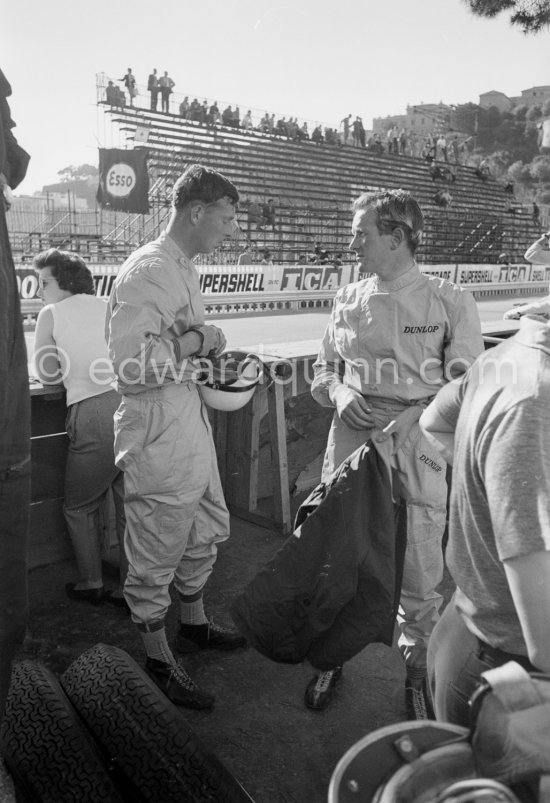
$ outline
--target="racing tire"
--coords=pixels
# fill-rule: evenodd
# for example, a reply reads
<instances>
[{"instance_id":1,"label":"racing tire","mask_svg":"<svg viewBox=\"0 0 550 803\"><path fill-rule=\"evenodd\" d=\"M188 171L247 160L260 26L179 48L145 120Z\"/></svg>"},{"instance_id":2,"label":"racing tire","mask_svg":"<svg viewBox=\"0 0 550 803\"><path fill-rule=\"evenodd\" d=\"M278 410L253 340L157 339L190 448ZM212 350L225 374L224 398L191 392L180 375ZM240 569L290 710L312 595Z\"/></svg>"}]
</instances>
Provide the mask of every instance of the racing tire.
<instances>
[{"instance_id":1,"label":"racing tire","mask_svg":"<svg viewBox=\"0 0 550 803\"><path fill-rule=\"evenodd\" d=\"M117 769L140 794L142 799L151 803L179 803L183 800L195 803L253 803L252 799L234 777L215 756L206 749L192 731L186 719L133 659L121 649L100 643L86 651L68 667L60 680L65 692L96 739L111 758Z\"/></svg>"},{"instance_id":2,"label":"racing tire","mask_svg":"<svg viewBox=\"0 0 550 803\"><path fill-rule=\"evenodd\" d=\"M87 800L96 803L122 803L123 799L117 791L102 755L51 671L40 663L26 660L14 665L0 733L0 748L6 765L13 779L18 801L23 800L27 803L82 803Z\"/></svg>"}]
</instances>

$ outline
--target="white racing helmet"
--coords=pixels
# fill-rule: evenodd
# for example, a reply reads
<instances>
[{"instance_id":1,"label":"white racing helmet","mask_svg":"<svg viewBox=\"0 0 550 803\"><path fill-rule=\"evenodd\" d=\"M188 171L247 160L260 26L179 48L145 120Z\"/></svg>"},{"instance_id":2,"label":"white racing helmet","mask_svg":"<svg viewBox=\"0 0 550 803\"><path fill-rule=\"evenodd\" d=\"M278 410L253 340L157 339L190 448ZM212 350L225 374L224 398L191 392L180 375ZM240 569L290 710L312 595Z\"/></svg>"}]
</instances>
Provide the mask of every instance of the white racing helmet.
<instances>
[{"instance_id":1,"label":"white racing helmet","mask_svg":"<svg viewBox=\"0 0 550 803\"><path fill-rule=\"evenodd\" d=\"M200 375L198 381L199 390L204 402L211 408L223 411L235 411L246 405L252 397L263 375L263 366L260 360L256 355L240 351L231 351L223 353L220 357L202 362L205 369Z\"/></svg>"}]
</instances>

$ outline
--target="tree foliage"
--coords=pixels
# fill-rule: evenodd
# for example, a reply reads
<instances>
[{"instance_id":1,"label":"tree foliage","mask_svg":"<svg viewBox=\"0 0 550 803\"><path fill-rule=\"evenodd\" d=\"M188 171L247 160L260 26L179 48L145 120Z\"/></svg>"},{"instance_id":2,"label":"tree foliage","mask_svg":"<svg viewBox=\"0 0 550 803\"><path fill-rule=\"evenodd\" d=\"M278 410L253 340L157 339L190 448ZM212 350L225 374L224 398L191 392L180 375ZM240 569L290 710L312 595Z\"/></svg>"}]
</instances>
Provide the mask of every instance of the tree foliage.
<instances>
[{"instance_id":1,"label":"tree foliage","mask_svg":"<svg viewBox=\"0 0 550 803\"><path fill-rule=\"evenodd\" d=\"M62 182L67 182L81 179L82 181L90 178L94 178L98 176L98 169L96 166L84 163L78 166L70 165L57 172Z\"/></svg>"},{"instance_id":2,"label":"tree foliage","mask_svg":"<svg viewBox=\"0 0 550 803\"><path fill-rule=\"evenodd\" d=\"M524 33L537 33L550 25L550 0L464 0L475 15L492 18L505 11L511 12L510 20L512 24L521 27Z\"/></svg>"}]
</instances>

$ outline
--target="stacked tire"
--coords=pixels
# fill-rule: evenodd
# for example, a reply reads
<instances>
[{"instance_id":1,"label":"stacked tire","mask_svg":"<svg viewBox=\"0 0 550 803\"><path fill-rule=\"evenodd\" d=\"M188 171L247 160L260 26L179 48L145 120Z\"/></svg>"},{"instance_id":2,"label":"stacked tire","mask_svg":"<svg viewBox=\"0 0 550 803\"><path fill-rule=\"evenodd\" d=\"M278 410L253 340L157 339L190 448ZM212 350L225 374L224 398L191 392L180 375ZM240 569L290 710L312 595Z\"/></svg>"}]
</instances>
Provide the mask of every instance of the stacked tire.
<instances>
[{"instance_id":1,"label":"stacked tire","mask_svg":"<svg viewBox=\"0 0 550 803\"><path fill-rule=\"evenodd\" d=\"M15 668L0 737L5 760L17 784L29 800L38 803L94 803L128 801L135 803L251 803L252 799L220 761L207 750L190 728L181 711L170 702L132 658L119 648L98 643L72 663L58 682L49 670L39 664L24 661Z\"/></svg>"}]
</instances>

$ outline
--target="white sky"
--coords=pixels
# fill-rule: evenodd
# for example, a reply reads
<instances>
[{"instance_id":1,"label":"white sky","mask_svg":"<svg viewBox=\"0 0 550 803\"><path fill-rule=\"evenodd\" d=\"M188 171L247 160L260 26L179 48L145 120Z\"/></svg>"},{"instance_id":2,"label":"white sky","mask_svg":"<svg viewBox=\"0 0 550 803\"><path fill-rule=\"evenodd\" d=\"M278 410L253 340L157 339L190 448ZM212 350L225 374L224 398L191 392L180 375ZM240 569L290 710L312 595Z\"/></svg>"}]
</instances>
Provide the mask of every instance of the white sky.
<instances>
[{"instance_id":1,"label":"white sky","mask_svg":"<svg viewBox=\"0 0 550 803\"><path fill-rule=\"evenodd\" d=\"M550 84L550 32L527 37L509 23L507 13L491 21L472 16L463 0L295 0L286 3L261 0L28 0L3 0L1 13L0 66L14 89L10 104L19 142L32 156L28 174L16 193L31 193L57 180L57 171L69 164L98 163L97 146L105 144L104 114L95 108L95 73L102 72L119 79L130 65L140 84L145 84L152 67L168 72L176 83L175 92L224 101L292 116L337 124L348 113L362 116L366 129L371 127L372 117L404 112L407 104L477 102L479 93L495 89L514 96L530 86Z\"/></svg>"}]
</instances>

